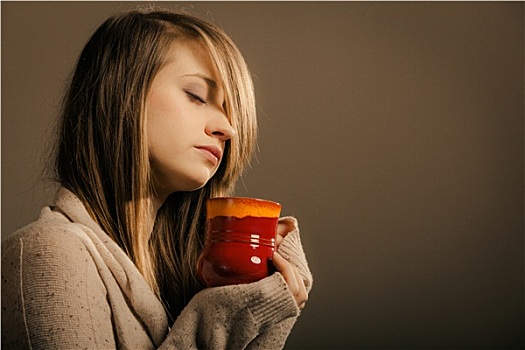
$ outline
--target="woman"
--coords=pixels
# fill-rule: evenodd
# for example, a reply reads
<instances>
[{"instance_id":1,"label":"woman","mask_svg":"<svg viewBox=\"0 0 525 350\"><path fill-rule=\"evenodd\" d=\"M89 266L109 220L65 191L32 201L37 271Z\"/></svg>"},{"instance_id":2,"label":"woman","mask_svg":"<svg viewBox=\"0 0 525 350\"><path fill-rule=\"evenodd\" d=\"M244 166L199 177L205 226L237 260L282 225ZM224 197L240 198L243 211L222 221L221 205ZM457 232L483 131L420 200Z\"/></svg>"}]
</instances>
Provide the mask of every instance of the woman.
<instances>
[{"instance_id":1,"label":"woman","mask_svg":"<svg viewBox=\"0 0 525 350\"><path fill-rule=\"evenodd\" d=\"M218 28L192 16L166 11L134 11L110 17L93 35L81 53L65 99L58 132L59 138L55 152L55 172L60 186L53 206L43 208L38 219L2 243L2 347L65 349L77 348L176 349L204 348L208 349L281 348L307 299L312 280L303 252L295 219L283 218L279 222L277 248L273 261L278 272L260 281L249 284L202 289L195 277L196 260L202 248L205 220L204 203L208 197L230 195L239 176L249 163L255 145L257 132L252 81L243 58L231 40Z\"/></svg>"}]
</instances>

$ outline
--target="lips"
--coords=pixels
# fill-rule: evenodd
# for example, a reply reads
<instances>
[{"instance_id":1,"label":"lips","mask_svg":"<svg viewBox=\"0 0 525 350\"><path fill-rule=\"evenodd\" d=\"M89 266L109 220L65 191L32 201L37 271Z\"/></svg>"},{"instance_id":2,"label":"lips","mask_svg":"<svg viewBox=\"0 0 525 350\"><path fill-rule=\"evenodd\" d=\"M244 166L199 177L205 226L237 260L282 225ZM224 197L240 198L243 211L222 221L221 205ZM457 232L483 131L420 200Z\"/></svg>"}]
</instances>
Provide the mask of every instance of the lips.
<instances>
[{"instance_id":1,"label":"lips","mask_svg":"<svg viewBox=\"0 0 525 350\"><path fill-rule=\"evenodd\" d=\"M217 165L220 161L222 157L222 150L219 148L215 146L196 146L196 148L202 152L214 165Z\"/></svg>"}]
</instances>

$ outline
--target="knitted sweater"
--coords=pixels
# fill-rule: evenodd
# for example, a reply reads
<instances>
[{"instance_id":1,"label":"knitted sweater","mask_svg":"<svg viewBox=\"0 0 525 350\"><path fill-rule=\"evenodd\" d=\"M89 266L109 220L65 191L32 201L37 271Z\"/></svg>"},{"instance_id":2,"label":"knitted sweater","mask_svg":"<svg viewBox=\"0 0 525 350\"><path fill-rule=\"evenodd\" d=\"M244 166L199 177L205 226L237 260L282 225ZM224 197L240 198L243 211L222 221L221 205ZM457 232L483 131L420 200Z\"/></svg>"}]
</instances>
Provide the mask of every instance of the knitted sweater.
<instances>
[{"instance_id":1,"label":"knitted sweater","mask_svg":"<svg viewBox=\"0 0 525 350\"><path fill-rule=\"evenodd\" d=\"M260 281L253 283L204 289L195 295L186 306L173 324L169 325L166 313L160 301L151 290L136 267L124 252L90 217L80 200L68 190L61 187L55 200L55 206L43 208L38 219L15 233L2 243L2 349L75 349L79 348L100 349L120 348L127 349L273 349L282 348L300 312L281 274L277 273ZM284 218L296 227L280 245L279 252L299 269L309 291L312 279L301 245L295 219Z\"/></svg>"}]
</instances>

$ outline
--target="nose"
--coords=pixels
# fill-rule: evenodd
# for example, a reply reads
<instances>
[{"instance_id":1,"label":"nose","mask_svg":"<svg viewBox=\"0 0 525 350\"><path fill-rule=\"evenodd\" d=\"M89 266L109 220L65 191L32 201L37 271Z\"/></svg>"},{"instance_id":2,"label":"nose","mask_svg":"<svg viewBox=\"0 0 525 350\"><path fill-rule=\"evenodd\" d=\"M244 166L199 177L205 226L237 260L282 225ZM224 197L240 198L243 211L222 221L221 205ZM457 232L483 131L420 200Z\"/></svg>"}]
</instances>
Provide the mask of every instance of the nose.
<instances>
[{"instance_id":1,"label":"nose","mask_svg":"<svg viewBox=\"0 0 525 350\"><path fill-rule=\"evenodd\" d=\"M217 113L211 117L206 127L206 133L210 136L216 137L221 141L226 141L232 138L236 133L225 114L221 113Z\"/></svg>"}]
</instances>

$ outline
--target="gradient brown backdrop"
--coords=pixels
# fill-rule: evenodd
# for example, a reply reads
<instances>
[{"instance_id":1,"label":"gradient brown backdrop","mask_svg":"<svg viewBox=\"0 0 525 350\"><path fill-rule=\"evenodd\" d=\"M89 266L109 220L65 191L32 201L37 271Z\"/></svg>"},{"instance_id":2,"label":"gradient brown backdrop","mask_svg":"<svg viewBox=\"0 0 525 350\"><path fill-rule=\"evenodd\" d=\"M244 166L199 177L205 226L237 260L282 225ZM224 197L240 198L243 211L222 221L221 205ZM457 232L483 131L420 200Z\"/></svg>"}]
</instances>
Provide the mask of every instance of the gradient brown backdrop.
<instances>
[{"instance_id":1,"label":"gradient brown backdrop","mask_svg":"<svg viewBox=\"0 0 525 350\"><path fill-rule=\"evenodd\" d=\"M303 240L315 279L310 301L287 343L288 349L376 348L516 348L524 345L524 142L524 4L520 2L439 2L220 2L162 3L163 7L186 7L220 25L233 37L245 55L255 78L261 134L259 158L238 188L238 194L282 201L285 214L299 217ZM54 189L39 178L45 150L66 79L85 40L109 14L136 7L136 2L34 2L2 2L2 238L35 217L43 203L50 203Z\"/></svg>"}]
</instances>

